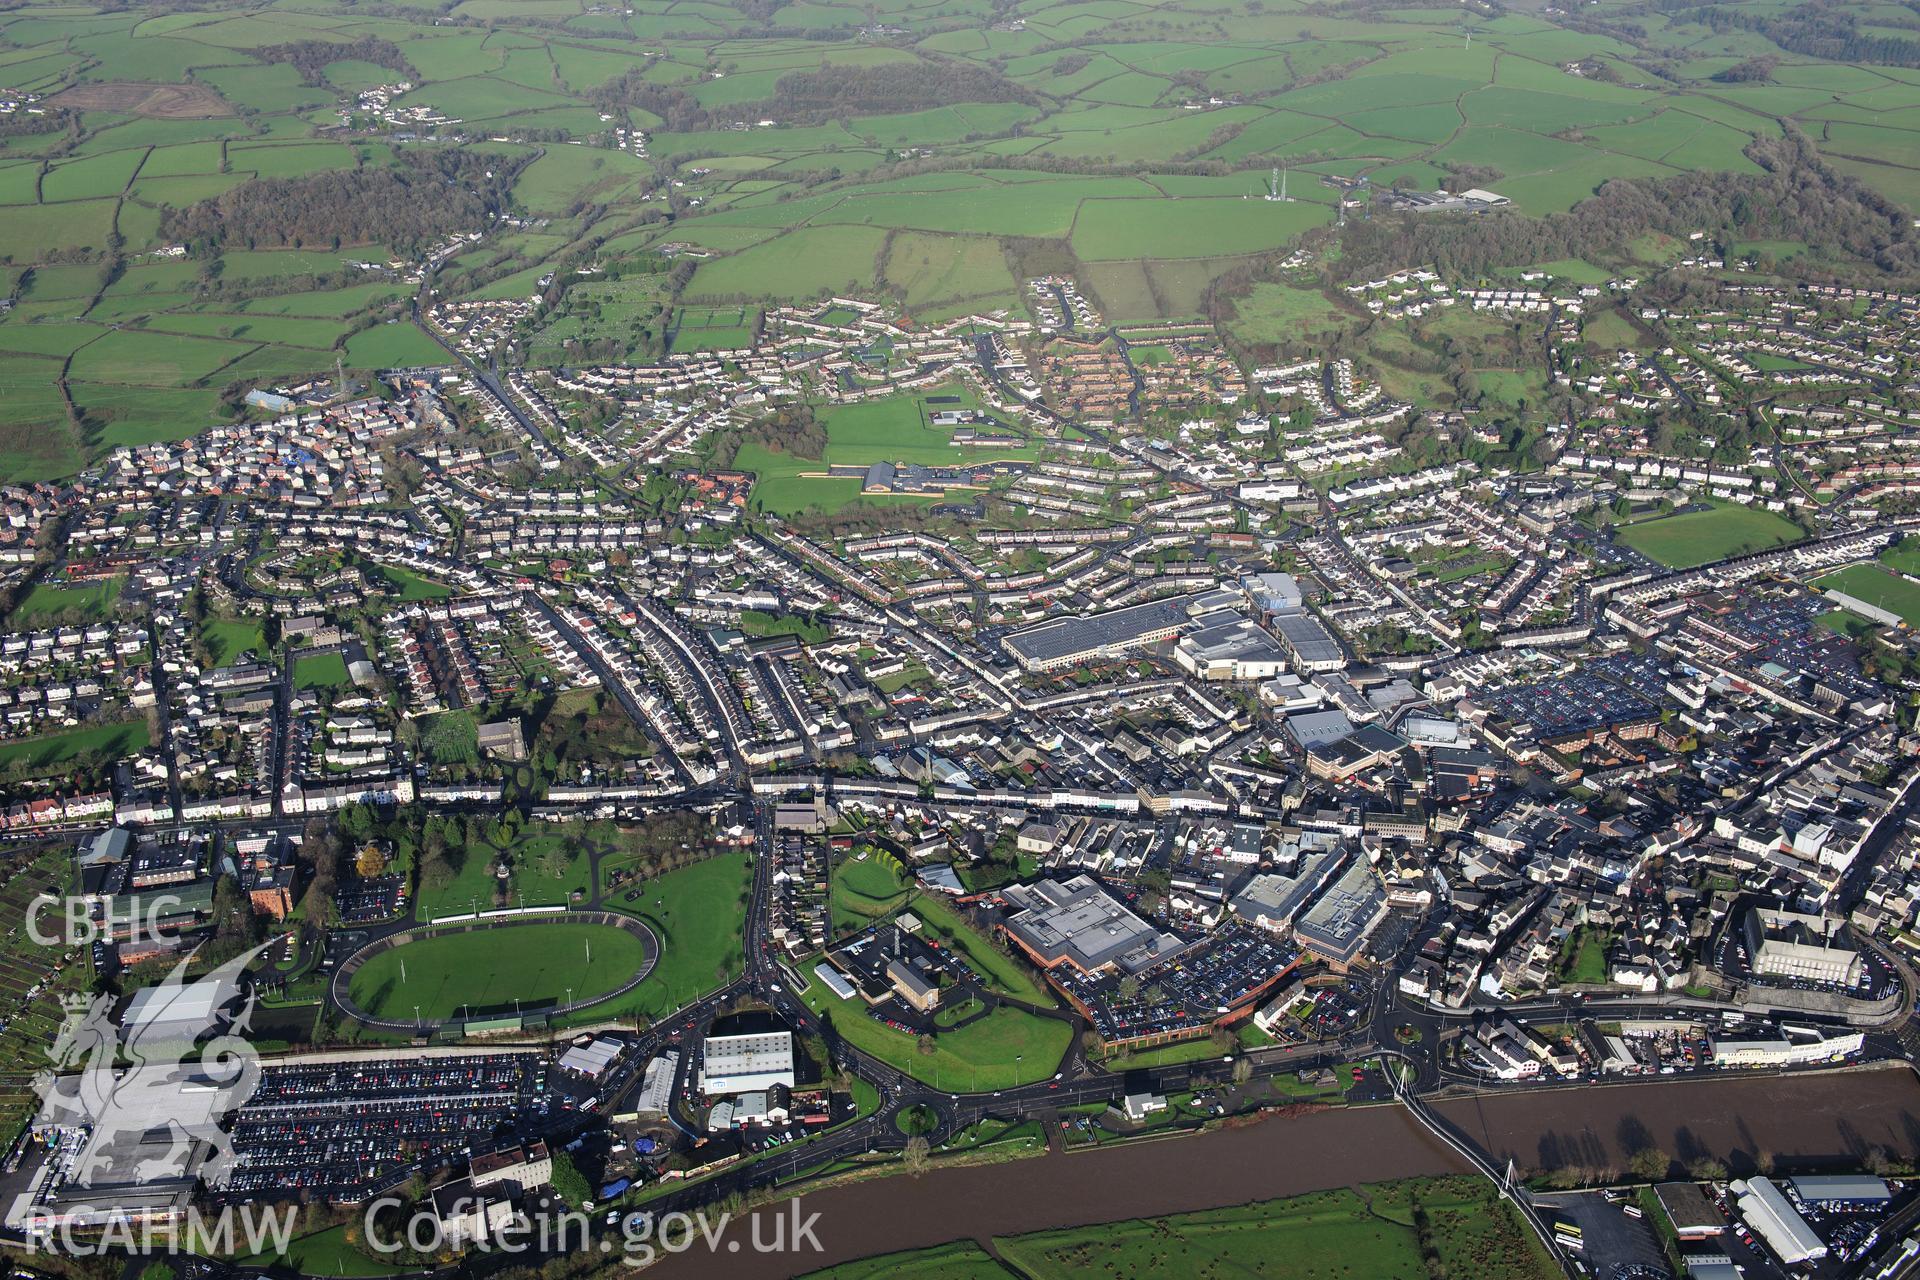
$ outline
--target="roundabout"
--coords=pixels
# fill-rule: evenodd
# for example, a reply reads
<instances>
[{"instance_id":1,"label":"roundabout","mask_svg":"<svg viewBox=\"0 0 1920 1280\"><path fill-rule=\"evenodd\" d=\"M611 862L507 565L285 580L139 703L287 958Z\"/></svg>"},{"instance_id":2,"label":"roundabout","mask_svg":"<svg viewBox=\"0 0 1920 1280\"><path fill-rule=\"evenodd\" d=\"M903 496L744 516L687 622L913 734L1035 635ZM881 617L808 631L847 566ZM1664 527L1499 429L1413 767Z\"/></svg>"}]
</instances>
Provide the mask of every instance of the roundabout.
<instances>
[{"instance_id":1,"label":"roundabout","mask_svg":"<svg viewBox=\"0 0 1920 1280\"><path fill-rule=\"evenodd\" d=\"M345 959L329 984L330 999L344 1014L365 1025L389 1031L429 1031L444 1024L535 1015L553 1018L602 1004L634 990L652 973L660 953L653 930L632 917L602 911L577 911L547 915L486 919L453 925L402 930L373 941Z\"/></svg>"}]
</instances>

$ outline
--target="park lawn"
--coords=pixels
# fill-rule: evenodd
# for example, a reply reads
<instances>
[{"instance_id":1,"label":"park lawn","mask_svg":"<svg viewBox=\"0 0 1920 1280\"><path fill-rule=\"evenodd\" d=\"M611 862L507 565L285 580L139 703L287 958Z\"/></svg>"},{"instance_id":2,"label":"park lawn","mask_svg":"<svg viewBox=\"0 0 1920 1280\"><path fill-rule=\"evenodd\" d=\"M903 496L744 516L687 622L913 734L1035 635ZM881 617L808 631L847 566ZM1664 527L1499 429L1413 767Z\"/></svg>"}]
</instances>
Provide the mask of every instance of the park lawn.
<instances>
[{"instance_id":1,"label":"park lawn","mask_svg":"<svg viewBox=\"0 0 1920 1280\"><path fill-rule=\"evenodd\" d=\"M1736 505L1719 505L1708 511L1688 512L1641 523L1616 531L1616 539L1669 568L1686 569L1738 555L1761 551L1800 539L1804 535L1796 525L1768 511Z\"/></svg>"},{"instance_id":2,"label":"park lawn","mask_svg":"<svg viewBox=\"0 0 1920 1280\"><path fill-rule=\"evenodd\" d=\"M507 1012L518 1004L531 1008L565 1001L570 989L576 1001L613 990L629 980L645 963L645 946L635 934L617 926L549 920L467 931L432 934L370 957L352 977L348 992L357 1005L374 1017L407 1019L417 1004L421 1018L433 1021L458 1015Z\"/></svg>"},{"instance_id":3,"label":"park lawn","mask_svg":"<svg viewBox=\"0 0 1920 1280\"><path fill-rule=\"evenodd\" d=\"M294 664L293 675L295 686L302 689L343 688L350 684L350 677L343 657L335 651L298 658Z\"/></svg>"},{"instance_id":4,"label":"park lawn","mask_svg":"<svg viewBox=\"0 0 1920 1280\"><path fill-rule=\"evenodd\" d=\"M632 904L624 900L624 891L609 895L602 907L638 916L653 929L662 949L658 964L650 979L611 1011L662 1017L737 976L744 969L743 926L751 878L750 860L731 853L723 853L640 883L641 896Z\"/></svg>"},{"instance_id":5,"label":"park lawn","mask_svg":"<svg viewBox=\"0 0 1920 1280\"><path fill-rule=\"evenodd\" d=\"M88 752L100 751L115 759L142 750L150 744L150 733L145 719L115 723L94 725L7 742L0 745L0 768L24 760L30 771L48 771L75 760Z\"/></svg>"},{"instance_id":6,"label":"park lawn","mask_svg":"<svg viewBox=\"0 0 1920 1280\"><path fill-rule=\"evenodd\" d=\"M1197 1038L1130 1052L1123 1052L1105 1060L1103 1064L1109 1072L1182 1064L1223 1057L1231 1050L1223 1050L1213 1042L1211 1036L1204 1035Z\"/></svg>"},{"instance_id":7,"label":"park lawn","mask_svg":"<svg viewBox=\"0 0 1920 1280\"><path fill-rule=\"evenodd\" d=\"M244 1267L282 1266L301 1275L346 1277L350 1280L364 1280L401 1274L406 1268L376 1260L352 1246L347 1237L347 1228L344 1224L291 1240L284 1256L256 1254L236 1260Z\"/></svg>"},{"instance_id":8,"label":"park lawn","mask_svg":"<svg viewBox=\"0 0 1920 1280\"><path fill-rule=\"evenodd\" d=\"M9 623L16 628L40 626L53 617L77 609L87 618L97 620L107 618L119 594L125 578L116 577L66 587L54 582L38 582L16 606L9 617Z\"/></svg>"},{"instance_id":9,"label":"park lawn","mask_svg":"<svg viewBox=\"0 0 1920 1280\"><path fill-rule=\"evenodd\" d=\"M201 631L216 666L229 666L242 653L250 650L258 656L265 656L267 648L260 624L250 621L226 621L210 620L202 624Z\"/></svg>"},{"instance_id":10,"label":"park lawn","mask_svg":"<svg viewBox=\"0 0 1920 1280\"><path fill-rule=\"evenodd\" d=\"M380 574L391 583L401 602L445 599L453 594L452 588L397 566L380 564L375 566Z\"/></svg>"},{"instance_id":11,"label":"park lawn","mask_svg":"<svg viewBox=\"0 0 1920 1280\"><path fill-rule=\"evenodd\" d=\"M477 822L469 828L464 854L452 878L440 886L421 885L418 916L425 921L494 907L498 879L492 868L504 853L510 869L506 904L515 907L564 905L577 894L584 898L592 891L588 879L591 861L575 848L571 858L565 835L543 831L522 835L503 846L483 833ZM436 727L447 718L436 717Z\"/></svg>"},{"instance_id":12,"label":"park lawn","mask_svg":"<svg viewBox=\"0 0 1920 1280\"><path fill-rule=\"evenodd\" d=\"M943 945L957 949L993 991L1043 1007L1054 1007L1057 1002L1050 990L1012 958L998 949L939 896L920 893L914 896L910 908Z\"/></svg>"},{"instance_id":13,"label":"park lawn","mask_svg":"<svg viewBox=\"0 0 1920 1280\"><path fill-rule=\"evenodd\" d=\"M1852 565L1816 580L1812 585L1823 590L1838 591L1864 602L1897 613L1909 626L1920 624L1920 586L1875 565Z\"/></svg>"},{"instance_id":14,"label":"park lawn","mask_svg":"<svg viewBox=\"0 0 1920 1280\"><path fill-rule=\"evenodd\" d=\"M1072 1039L1072 1024L1001 1004L985 1018L958 1029L942 1031L932 1037L933 1052L921 1053L916 1038L875 1021L858 997L842 1001L815 975L810 978L803 995L809 1007L831 1021L837 1033L849 1044L940 1090L953 1093L999 1090L1044 1080L1055 1072Z\"/></svg>"},{"instance_id":15,"label":"park lawn","mask_svg":"<svg viewBox=\"0 0 1920 1280\"><path fill-rule=\"evenodd\" d=\"M829 908L835 933L845 933L862 928L887 915L906 901L910 886L905 876L877 855L870 853L863 858L848 858L835 865L830 879Z\"/></svg>"}]
</instances>

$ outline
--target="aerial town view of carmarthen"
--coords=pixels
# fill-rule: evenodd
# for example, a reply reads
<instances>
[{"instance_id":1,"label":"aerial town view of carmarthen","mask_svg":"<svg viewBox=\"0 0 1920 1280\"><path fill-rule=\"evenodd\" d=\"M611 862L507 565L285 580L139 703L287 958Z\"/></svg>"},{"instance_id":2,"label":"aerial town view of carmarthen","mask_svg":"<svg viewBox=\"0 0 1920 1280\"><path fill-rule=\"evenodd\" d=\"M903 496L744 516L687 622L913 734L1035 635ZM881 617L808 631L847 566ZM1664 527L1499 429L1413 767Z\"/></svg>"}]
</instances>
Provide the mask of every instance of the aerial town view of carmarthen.
<instances>
[{"instance_id":1,"label":"aerial town view of carmarthen","mask_svg":"<svg viewBox=\"0 0 1920 1280\"><path fill-rule=\"evenodd\" d=\"M0 0L0 1266L11 1280L1238 1280L1920 1280L1920 3L1909 0Z\"/></svg>"}]
</instances>

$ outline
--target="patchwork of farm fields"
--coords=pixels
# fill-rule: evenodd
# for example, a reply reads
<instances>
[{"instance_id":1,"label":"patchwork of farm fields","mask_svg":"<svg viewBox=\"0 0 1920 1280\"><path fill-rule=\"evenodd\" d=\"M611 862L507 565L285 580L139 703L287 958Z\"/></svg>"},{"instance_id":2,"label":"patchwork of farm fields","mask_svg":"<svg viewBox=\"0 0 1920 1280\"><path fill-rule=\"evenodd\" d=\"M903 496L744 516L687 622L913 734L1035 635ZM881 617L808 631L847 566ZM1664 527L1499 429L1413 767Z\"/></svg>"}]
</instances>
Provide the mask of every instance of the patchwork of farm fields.
<instances>
[{"instance_id":1,"label":"patchwork of farm fields","mask_svg":"<svg viewBox=\"0 0 1920 1280\"><path fill-rule=\"evenodd\" d=\"M1042 1L992 23L968 6L786 4L772 26L728 4L463 3L448 21L334 0L234 0L180 13L28 0L0 14L0 80L41 118L0 130L0 266L11 308L0 322L0 478L62 476L120 444L180 437L233 414L237 390L329 370L337 357L360 369L445 359L410 320L411 269L431 247L420 208L392 209L379 243L266 217L241 242L186 235L204 201L257 212L444 157L446 139L484 148L504 176L497 206L464 230L488 234L440 264L432 288L452 299L527 296L552 279L554 263L687 255L678 271L574 279L571 298L525 335L518 354L535 364L737 350L753 341L759 305L848 293L887 298L926 321L1022 309L1021 279L1036 261L1079 276L1119 322L1203 317L1211 283L1333 222L1342 184L1493 186L1527 216L1569 209L1612 178L1758 169L1746 149L1793 127L1842 171L1896 201L1920 201L1911 155L1920 130L1920 75L1899 66L1843 65L1776 47L1747 27L1697 25L1671 14L1634 41L1521 13L1474 17L1417 9L1338 15L1296 0L1221 15L1190 0L1155 7ZM1289 202L1259 199L1279 165L1288 168ZM1751 59L1770 60L1764 75L1729 72Z\"/></svg>"}]
</instances>

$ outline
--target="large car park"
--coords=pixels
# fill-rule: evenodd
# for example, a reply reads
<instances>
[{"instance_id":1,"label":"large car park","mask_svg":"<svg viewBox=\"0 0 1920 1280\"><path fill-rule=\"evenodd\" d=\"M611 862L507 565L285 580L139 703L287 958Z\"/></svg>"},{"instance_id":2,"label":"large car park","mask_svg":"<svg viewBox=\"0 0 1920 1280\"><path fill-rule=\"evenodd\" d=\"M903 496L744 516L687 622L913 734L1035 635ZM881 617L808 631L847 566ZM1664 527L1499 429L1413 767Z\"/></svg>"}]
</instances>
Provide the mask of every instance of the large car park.
<instances>
[{"instance_id":1,"label":"large car park","mask_svg":"<svg viewBox=\"0 0 1920 1280\"><path fill-rule=\"evenodd\" d=\"M549 1060L543 1052L464 1053L265 1068L256 1091L238 1113L232 1130L237 1161L223 1194L232 1199L267 1192L303 1194L354 1202L405 1179L413 1172L442 1164L465 1148L497 1138L544 1132L556 1119Z\"/></svg>"}]
</instances>

